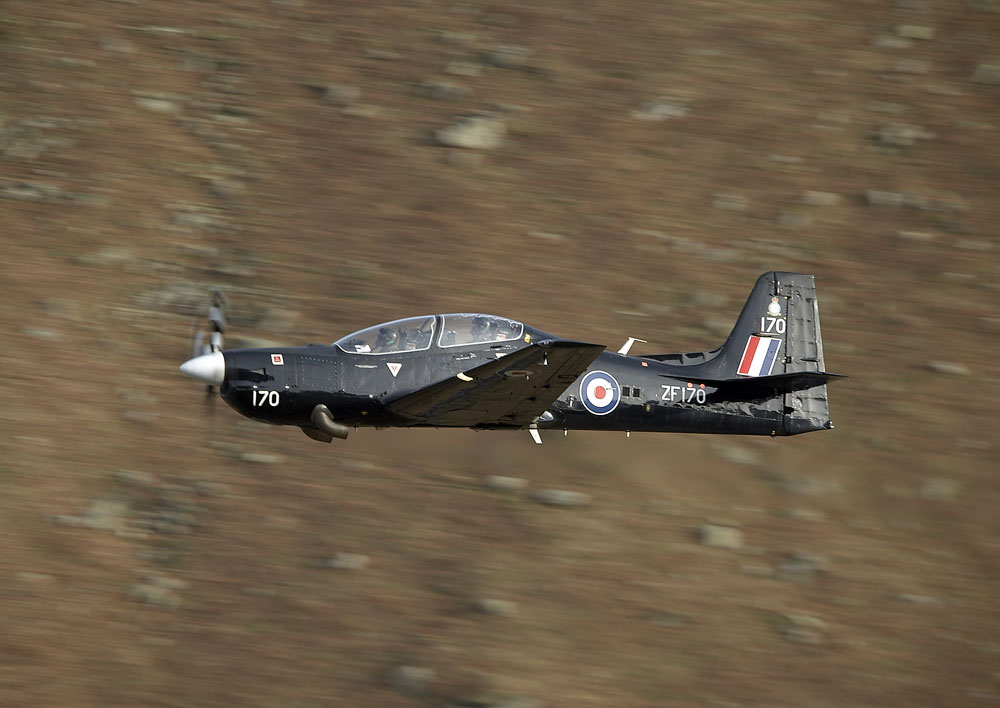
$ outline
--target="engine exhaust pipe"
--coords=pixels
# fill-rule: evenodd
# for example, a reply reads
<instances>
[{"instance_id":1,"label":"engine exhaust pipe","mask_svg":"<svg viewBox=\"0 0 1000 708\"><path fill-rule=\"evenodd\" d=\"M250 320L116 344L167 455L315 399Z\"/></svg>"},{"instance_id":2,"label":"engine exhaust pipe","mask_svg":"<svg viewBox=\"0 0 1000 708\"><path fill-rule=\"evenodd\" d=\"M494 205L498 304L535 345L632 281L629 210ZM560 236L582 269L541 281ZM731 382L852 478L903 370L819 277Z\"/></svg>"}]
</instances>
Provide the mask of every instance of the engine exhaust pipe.
<instances>
[{"instance_id":1,"label":"engine exhaust pipe","mask_svg":"<svg viewBox=\"0 0 1000 708\"><path fill-rule=\"evenodd\" d=\"M310 417L313 424L321 432L333 438L342 439L346 439L350 431L350 428L340 423L335 422L328 408L322 404L318 404L313 409Z\"/></svg>"}]
</instances>

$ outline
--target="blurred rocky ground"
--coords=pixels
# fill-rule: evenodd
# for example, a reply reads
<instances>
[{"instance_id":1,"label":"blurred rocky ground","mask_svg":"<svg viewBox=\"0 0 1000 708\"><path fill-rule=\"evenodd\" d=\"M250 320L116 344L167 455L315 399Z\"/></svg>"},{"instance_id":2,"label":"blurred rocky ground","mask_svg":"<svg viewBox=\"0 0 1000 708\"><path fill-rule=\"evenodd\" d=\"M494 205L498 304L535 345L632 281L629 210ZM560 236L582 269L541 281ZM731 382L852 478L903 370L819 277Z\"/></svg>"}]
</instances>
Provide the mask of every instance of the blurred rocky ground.
<instances>
[{"instance_id":1,"label":"blurred rocky ground","mask_svg":"<svg viewBox=\"0 0 1000 708\"><path fill-rule=\"evenodd\" d=\"M0 229L4 388L0 410L0 704L62 706L739 706L986 706L1000 701L1000 525L996 511L1000 207L1000 4L992 0L766 1L408 2L9 0L0 7ZM487 311L525 320L547 331L616 347L630 335L649 340L646 353L714 348L728 332L757 274L773 269L816 273L829 369L852 376L831 389L835 431L783 440L595 434L549 435L539 448L525 435L460 431L360 431L330 447L240 418L181 375L191 323L217 284L231 299L231 345L324 342L376 322L430 311Z\"/></svg>"}]
</instances>

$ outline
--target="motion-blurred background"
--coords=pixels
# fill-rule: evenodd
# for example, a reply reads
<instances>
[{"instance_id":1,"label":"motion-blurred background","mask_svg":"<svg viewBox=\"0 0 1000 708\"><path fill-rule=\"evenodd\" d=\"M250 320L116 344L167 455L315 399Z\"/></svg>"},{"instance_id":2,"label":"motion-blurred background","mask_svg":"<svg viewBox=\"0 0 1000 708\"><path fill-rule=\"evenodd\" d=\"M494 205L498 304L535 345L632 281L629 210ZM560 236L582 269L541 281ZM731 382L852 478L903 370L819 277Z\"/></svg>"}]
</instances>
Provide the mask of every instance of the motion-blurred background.
<instances>
[{"instance_id":1,"label":"motion-blurred background","mask_svg":"<svg viewBox=\"0 0 1000 708\"><path fill-rule=\"evenodd\" d=\"M1000 700L997 366L1000 139L1000 2L992 0L541 1L127 0L7 0L0 8L0 267L3 385L0 412L0 704L7 706L616 706L989 706ZM189 328L217 284L231 299L229 344L326 342L379 321L429 312L486 311L526 321L544 330L617 348L628 335L650 340L635 352L700 351L721 343L758 274L771 268L816 274L829 369L852 377L830 388L835 431L779 440L667 435L549 434L540 448L526 434L363 430L330 446L243 419L176 370L189 353ZM546 488L574 492L569 506L545 506L535 495Z\"/></svg>"}]
</instances>

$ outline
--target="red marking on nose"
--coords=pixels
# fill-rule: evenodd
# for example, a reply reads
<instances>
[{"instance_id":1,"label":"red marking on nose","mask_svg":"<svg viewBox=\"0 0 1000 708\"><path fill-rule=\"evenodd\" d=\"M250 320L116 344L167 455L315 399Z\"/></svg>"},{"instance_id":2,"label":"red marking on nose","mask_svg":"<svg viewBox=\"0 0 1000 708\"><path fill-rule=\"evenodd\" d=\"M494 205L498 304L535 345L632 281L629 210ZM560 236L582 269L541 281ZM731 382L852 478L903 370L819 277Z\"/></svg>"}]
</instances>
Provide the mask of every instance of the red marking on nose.
<instances>
[{"instance_id":1,"label":"red marking on nose","mask_svg":"<svg viewBox=\"0 0 1000 708\"><path fill-rule=\"evenodd\" d=\"M606 393L606 388L599 386L594 388L593 394L596 399L601 400L605 397Z\"/></svg>"}]
</instances>

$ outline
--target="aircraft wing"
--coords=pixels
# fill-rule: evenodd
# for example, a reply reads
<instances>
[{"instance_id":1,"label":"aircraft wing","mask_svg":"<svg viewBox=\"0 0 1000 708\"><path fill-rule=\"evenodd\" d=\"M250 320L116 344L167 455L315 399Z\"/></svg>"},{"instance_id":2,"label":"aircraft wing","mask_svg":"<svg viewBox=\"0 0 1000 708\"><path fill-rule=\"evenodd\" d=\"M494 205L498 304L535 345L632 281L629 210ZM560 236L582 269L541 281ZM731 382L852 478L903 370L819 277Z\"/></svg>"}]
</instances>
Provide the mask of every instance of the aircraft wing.
<instances>
[{"instance_id":1,"label":"aircraft wing","mask_svg":"<svg viewBox=\"0 0 1000 708\"><path fill-rule=\"evenodd\" d=\"M391 411L428 425L473 427L478 425L527 426L549 407L604 349L603 345L563 340L544 340L424 388L384 402Z\"/></svg>"}]
</instances>

